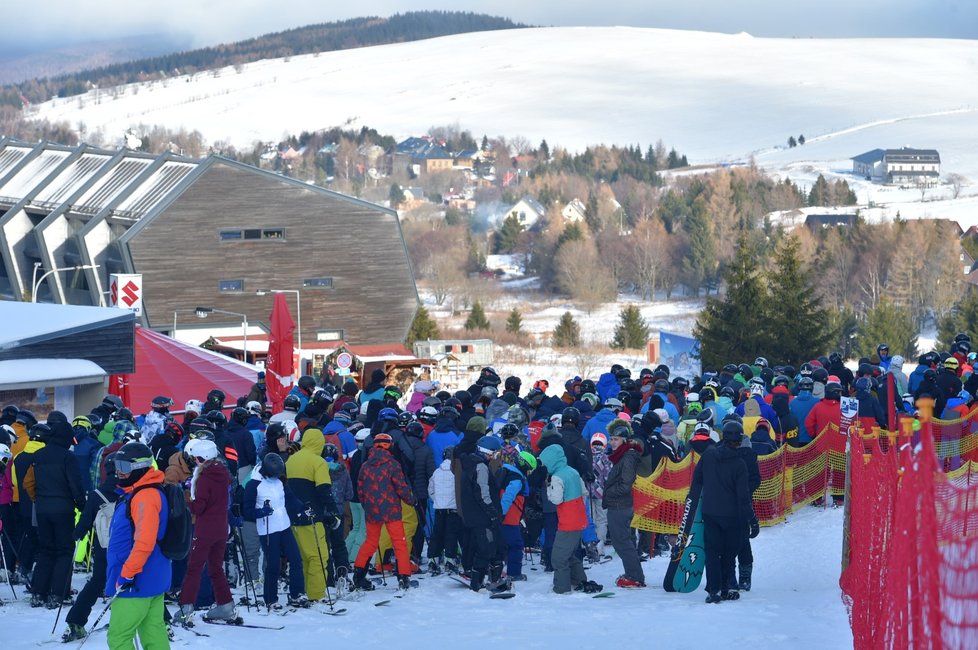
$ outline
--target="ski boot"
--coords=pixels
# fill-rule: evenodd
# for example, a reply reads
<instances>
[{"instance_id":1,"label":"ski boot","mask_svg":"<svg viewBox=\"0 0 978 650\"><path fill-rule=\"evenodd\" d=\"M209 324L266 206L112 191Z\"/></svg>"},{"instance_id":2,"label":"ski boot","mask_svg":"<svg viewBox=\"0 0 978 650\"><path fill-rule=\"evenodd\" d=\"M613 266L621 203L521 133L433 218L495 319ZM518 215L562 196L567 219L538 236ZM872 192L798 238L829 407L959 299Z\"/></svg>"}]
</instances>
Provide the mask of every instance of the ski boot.
<instances>
[{"instance_id":1,"label":"ski boot","mask_svg":"<svg viewBox=\"0 0 978 650\"><path fill-rule=\"evenodd\" d=\"M68 627L62 636L62 643L68 643L72 641L82 639L88 635L84 627L79 625L69 623Z\"/></svg>"},{"instance_id":2,"label":"ski boot","mask_svg":"<svg viewBox=\"0 0 978 650\"><path fill-rule=\"evenodd\" d=\"M483 589L484 585L485 576L483 572L473 569L469 573L469 586L472 591L478 592Z\"/></svg>"},{"instance_id":3,"label":"ski boot","mask_svg":"<svg viewBox=\"0 0 978 650\"><path fill-rule=\"evenodd\" d=\"M634 589L647 587L645 583L629 578L624 575L620 575L616 581L616 586L625 589Z\"/></svg>"},{"instance_id":4,"label":"ski boot","mask_svg":"<svg viewBox=\"0 0 978 650\"><path fill-rule=\"evenodd\" d=\"M398 586L399 590L407 591L410 587L410 576L401 574L397 575Z\"/></svg>"},{"instance_id":5,"label":"ski boot","mask_svg":"<svg viewBox=\"0 0 978 650\"><path fill-rule=\"evenodd\" d=\"M49 595L45 603L45 607L50 610L57 609L63 605L61 601L57 596L53 595Z\"/></svg>"},{"instance_id":6,"label":"ski boot","mask_svg":"<svg viewBox=\"0 0 978 650\"><path fill-rule=\"evenodd\" d=\"M311 603L309 600L303 593L298 596L294 597L290 596L287 602L289 607L298 608L296 609L303 608L302 609L311 607Z\"/></svg>"},{"instance_id":7,"label":"ski boot","mask_svg":"<svg viewBox=\"0 0 978 650\"><path fill-rule=\"evenodd\" d=\"M187 628L193 627L194 608L193 604L185 604L180 606L180 608L172 618L172 622Z\"/></svg>"},{"instance_id":8,"label":"ski boot","mask_svg":"<svg viewBox=\"0 0 978 650\"><path fill-rule=\"evenodd\" d=\"M231 623L240 622L235 604L232 602L216 605L209 610L204 614L203 619L210 621L217 621Z\"/></svg>"},{"instance_id":9,"label":"ski boot","mask_svg":"<svg viewBox=\"0 0 978 650\"><path fill-rule=\"evenodd\" d=\"M33 608L39 608L45 606L45 599L41 596L37 594L31 594L30 606Z\"/></svg>"},{"instance_id":10,"label":"ski boot","mask_svg":"<svg viewBox=\"0 0 978 650\"><path fill-rule=\"evenodd\" d=\"M709 604L719 604L722 600L720 594L715 592L710 592L705 601L705 602Z\"/></svg>"},{"instance_id":11,"label":"ski boot","mask_svg":"<svg viewBox=\"0 0 978 650\"><path fill-rule=\"evenodd\" d=\"M165 624L168 640L171 642L175 640L175 633L171 624Z\"/></svg>"},{"instance_id":12,"label":"ski boot","mask_svg":"<svg viewBox=\"0 0 978 650\"><path fill-rule=\"evenodd\" d=\"M429 575L434 576L440 575L442 572L442 568L439 563L437 559L433 558L428 561L428 571Z\"/></svg>"},{"instance_id":13,"label":"ski boot","mask_svg":"<svg viewBox=\"0 0 978 650\"><path fill-rule=\"evenodd\" d=\"M740 591L751 591L752 564L742 564L740 567L740 575L738 585Z\"/></svg>"},{"instance_id":14,"label":"ski boot","mask_svg":"<svg viewBox=\"0 0 978 650\"><path fill-rule=\"evenodd\" d=\"M367 570L366 568L355 567L353 581L353 588L360 591L373 591L375 588L372 582L366 578Z\"/></svg>"},{"instance_id":15,"label":"ski boot","mask_svg":"<svg viewBox=\"0 0 978 650\"><path fill-rule=\"evenodd\" d=\"M720 595L721 600L730 601L739 600L740 596L738 590L731 590L727 591L722 591Z\"/></svg>"},{"instance_id":16,"label":"ski boot","mask_svg":"<svg viewBox=\"0 0 978 650\"><path fill-rule=\"evenodd\" d=\"M603 592L603 585L597 583L591 580L587 580L574 587L574 591L580 591L587 594L593 594Z\"/></svg>"},{"instance_id":17,"label":"ski boot","mask_svg":"<svg viewBox=\"0 0 978 650\"><path fill-rule=\"evenodd\" d=\"M598 542L590 542L585 545L585 550L586 558L590 563L595 564L601 560L601 554L598 548Z\"/></svg>"},{"instance_id":18,"label":"ski boot","mask_svg":"<svg viewBox=\"0 0 978 650\"><path fill-rule=\"evenodd\" d=\"M446 559L443 565L443 569L444 573L449 574L454 574L458 573L458 567L454 560L450 559Z\"/></svg>"}]
</instances>

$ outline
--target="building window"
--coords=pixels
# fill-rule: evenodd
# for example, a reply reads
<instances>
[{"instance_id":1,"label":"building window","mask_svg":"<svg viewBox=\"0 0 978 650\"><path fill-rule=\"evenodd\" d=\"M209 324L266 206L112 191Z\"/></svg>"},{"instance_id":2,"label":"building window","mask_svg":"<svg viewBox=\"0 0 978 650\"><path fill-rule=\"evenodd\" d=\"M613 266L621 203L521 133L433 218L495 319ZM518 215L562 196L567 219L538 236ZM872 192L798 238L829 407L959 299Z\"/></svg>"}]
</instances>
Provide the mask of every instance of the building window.
<instances>
[{"instance_id":1,"label":"building window","mask_svg":"<svg viewBox=\"0 0 978 650\"><path fill-rule=\"evenodd\" d=\"M335 330L320 330L316 332L316 341L339 341L343 340L344 331L340 328Z\"/></svg>"},{"instance_id":2,"label":"building window","mask_svg":"<svg viewBox=\"0 0 978 650\"><path fill-rule=\"evenodd\" d=\"M303 279L302 284L303 288L333 288L333 277L319 277L317 278L307 278Z\"/></svg>"},{"instance_id":3,"label":"building window","mask_svg":"<svg viewBox=\"0 0 978 650\"><path fill-rule=\"evenodd\" d=\"M225 241L238 240L242 239L242 231L238 230L223 230L219 232L219 237L221 241Z\"/></svg>"},{"instance_id":4,"label":"building window","mask_svg":"<svg viewBox=\"0 0 978 650\"><path fill-rule=\"evenodd\" d=\"M462 344L460 347L460 352L463 353L469 353L473 350L471 350L471 346Z\"/></svg>"},{"instance_id":5,"label":"building window","mask_svg":"<svg viewBox=\"0 0 978 650\"><path fill-rule=\"evenodd\" d=\"M262 229L262 239L285 239L285 229Z\"/></svg>"},{"instance_id":6,"label":"building window","mask_svg":"<svg viewBox=\"0 0 978 650\"><path fill-rule=\"evenodd\" d=\"M244 239L249 240L254 240L261 239L262 233L262 229L245 229L244 232Z\"/></svg>"},{"instance_id":7,"label":"building window","mask_svg":"<svg viewBox=\"0 0 978 650\"><path fill-rule=\"evenodd\" d=\"M232 279L230 280L219 280L219 292L225 293L244 292L244 279Z\"/></svg>"}]
</instances>

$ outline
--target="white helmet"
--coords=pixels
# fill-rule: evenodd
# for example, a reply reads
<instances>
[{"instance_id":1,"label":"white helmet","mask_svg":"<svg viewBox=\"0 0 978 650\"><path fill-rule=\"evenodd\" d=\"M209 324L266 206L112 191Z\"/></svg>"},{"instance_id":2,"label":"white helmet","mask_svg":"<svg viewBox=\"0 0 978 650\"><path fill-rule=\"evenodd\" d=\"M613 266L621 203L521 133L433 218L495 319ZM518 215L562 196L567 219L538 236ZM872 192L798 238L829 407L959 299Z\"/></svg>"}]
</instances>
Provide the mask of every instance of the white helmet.
<instances>
[{"instance_id":1,"label":"white helmet","mask_svg":"<svg viewBox=\"0 0 978 650\"><path fill-rule=\"evenodd\" d=\"M5 444L0 443L0 460L9 460L12 456L10 448Z\"/></svg>"},{"instance_id":2,"label":"white helmet","mask_svg":"<svg viewBox=\"0 0 978 650\"><path fill-rule=\"evenodd\" d=\"M219 454L216 446L213 441L204 439L191 439L185 447L185 452L190 456L197 459L200 462L205 462L217 458Z\"/></svg>"},{"instance_id":3,"label":"white helmet","mask_svg":"<svg viewBox=\"0 0 978 650\"><path fill-rule=\"evenodd\" d=\"M301 443L302 433L294 420L285 420L281 422L286 433L287 438L290 443Z\"/></svg>"},{"instance_id":4,"label":"white helmet","mask_svg":"<svg viewBox=\"0 0 978 650\"><path fill-rule=\"evenodd\" d=\"M16 431L9 425L5 424L0 425L0 431L5 432L12 442L16 442L18 438Z\"/></svg>"},{"instance_id":5,"label":"white helmet","mask_svg":"<svg viewBox=\"0 0 978 650\"><path fill-rule=\"evenodd\" d=\"M260 403L256 401L248 401L245 406L245 409L257 416L260 417L262 416L264 409Z\"/></svg>"},{"instance_id":6,"label":"white helmet","mask_svg":"<svg viewBox=\"0 0 978 650\"><path fill-rule=\"evenodd\" d=\"M195 413L199 415L203 412L203 403L199 400L191 399L186 402L184 409L187 412L191 412Z\"/></svg>"},{"instance_id":7,"label":"white helmet","mask_svg":"<svg viewBox=\"0 0 978 650\"><path fill-rule=\"evenodd\" d=\"M562 426L562 413L556 413L550 417L549 422L553 423L558 428Z\"/></svg>"}]
</instances>

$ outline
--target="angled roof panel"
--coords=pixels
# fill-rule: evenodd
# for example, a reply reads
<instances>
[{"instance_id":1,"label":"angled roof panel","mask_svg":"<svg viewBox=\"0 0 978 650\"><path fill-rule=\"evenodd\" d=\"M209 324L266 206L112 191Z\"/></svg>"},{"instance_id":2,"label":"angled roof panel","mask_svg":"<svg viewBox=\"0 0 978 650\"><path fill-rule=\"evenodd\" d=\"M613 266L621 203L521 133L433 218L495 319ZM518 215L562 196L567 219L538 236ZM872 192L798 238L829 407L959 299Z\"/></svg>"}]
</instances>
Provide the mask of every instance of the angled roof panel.
<instances>
[{"instance_id":1,"label":"angled roof panel","mask_svg":"<svg viewBox=\"0 0 978 650\"><path fill-rule=\"evenodd\" d=\"M0 151L0 179L32 151L33 147L25 145L19 145L9 144Z\"/></svg>"},{"instance_id":2,"label":"angled roof panel","mask_svg":"<svg viewBox=\"0 0 978 650\"><path fill-rule=\"evenodd\" d=\"M138 187L113 210L114 215L138 218L150 211L156 204L167 196L181 180L197 168L197 163L176 161L169 161L164 164L149 178Z\"/></svg>"},{"instance_id":3,"label":"angled roof panel","mask_svg":"<svg viewBox=\"0 0 978 650\"><path fill-rule=\"evenodd\" d=\"M130 158L128 157L113 168L111 172L103 177L72 205L75 211L93 214L101 210L126 189L130 183L155 160L151 157Z\"/></svg>"},{"instance_id":4,"label":"angled roof panel","mask_svg":"<svg viewBox=\"0 0 978 650\"><path fill-rule=\"evenodd\" d=\"M45 207L55 207L63 202L97 173L105 165L112 159L112 155L107 153L84 153L64 170L35 196L30 204Z\"/></svg>"},{"instance_id":5,"label":"angled roof panel","mask_svg":"<svg viewBox=\"0 0 978 650\"><path fill-rule=\"evenodd\" d=\"M24 198L43 179L53 171L72 153L70 149L57 149L51 148L43 151L0 187L0 199L9 202L16 202Z\"/></svg>"}]
</instances>

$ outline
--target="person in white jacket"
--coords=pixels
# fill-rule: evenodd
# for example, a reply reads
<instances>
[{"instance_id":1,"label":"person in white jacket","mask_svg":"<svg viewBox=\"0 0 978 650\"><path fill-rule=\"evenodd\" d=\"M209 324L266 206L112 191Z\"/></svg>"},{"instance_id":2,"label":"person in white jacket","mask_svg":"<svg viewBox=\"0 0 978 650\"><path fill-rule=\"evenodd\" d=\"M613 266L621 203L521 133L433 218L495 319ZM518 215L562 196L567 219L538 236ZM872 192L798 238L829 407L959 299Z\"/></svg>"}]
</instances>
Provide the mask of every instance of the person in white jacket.
<instances>
[{"instance_id":1,"label":"person in white jacket","mask_svg":"<svg viewBox=\"0 0 978 650\"><path fill-rule=\"evenodd\" d=\"M434 504L434 523L428 546L429 571L433 576L443 572L454 573L459 569L457 561L460 537L463 525L457 510L455 477L451 468L453 448L451 446L444 449L442 462L429 479L428 492ZM444 563L441 561L444 552Z\"/></svg>"},{"instance_id":2,"label":"person in white jacket","mask_svg":"<svg viewBox=\"0 0 978 650\"><path fill-rule=\"evenodd\" d=\"M286 503L291 500L291 509L300 513L303 506L280 479L285 474L285 461L276 453L267 453L254 471L245 489L244 506L244 519L255 522L265 561L263 591L264 603L269 610L280 610L284 607L278 603L278 582L280 570L280 558L285 555L289 564L289 589L288 606L293 607L310 607L310 602L304 594L305 588L301 557L292 529Z\"/></svg>"}]
</instances>

